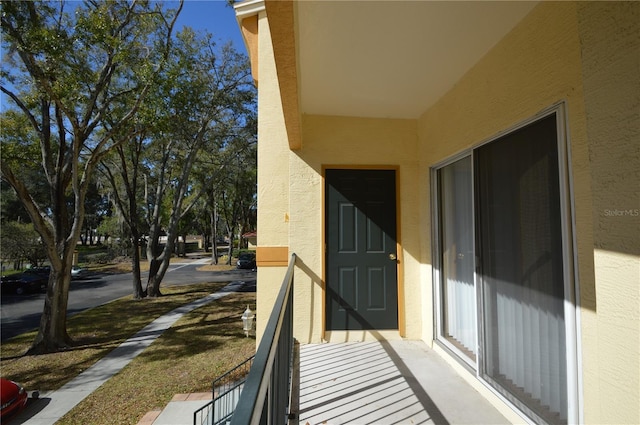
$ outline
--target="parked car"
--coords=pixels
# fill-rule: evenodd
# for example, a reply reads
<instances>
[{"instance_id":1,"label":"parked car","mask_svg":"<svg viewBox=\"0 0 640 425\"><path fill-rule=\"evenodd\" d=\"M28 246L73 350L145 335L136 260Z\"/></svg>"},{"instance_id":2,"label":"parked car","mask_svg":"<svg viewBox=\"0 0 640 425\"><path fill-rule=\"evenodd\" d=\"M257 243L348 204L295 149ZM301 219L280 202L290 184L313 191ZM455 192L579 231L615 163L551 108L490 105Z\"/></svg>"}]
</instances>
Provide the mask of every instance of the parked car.
<instances>
[{"instance_id":1,"label":"parked car","mask_svg":"<svg viewBox=\"0 0 640 425\"><path fill-rule=\"evenodd\" d=\"M255 254L251 253L241 253L237 261L237 268L240 269L255 269L256 267L256 259Z\"/></svg>"},{"instance_id":2,"label":"parked car","mask_svg":"<svg viewBox=\"0 0 640 425\"><path fill-rule=\"evenodd\" d=\"M42 276L48 278L51 272L51 267L49 266L39 266L37 267L33 267L26 270L23 274L31 275L35 275Z\"/></svg>"},{"instance_id":3,"label":"parked car","mask_svg":"<svg viewBox=\"0 0 640 425\"><path fill-rule=\"evenodd\" d=\"M51 270L51 266L41 266L39 267L34 267L26 270L24 273L29 274L34 274L44 276L48 278L50 274ZM85 270L79 267L74 265L72 266L71 275L72 278L78 278L85 274Z\"/></svg>"},{"instance_id":4,"label":"parked car","mask_svg":"<svg viewBox=\"0 0 640 425\"><path fill-rule=\"evenodd\" d=\"M1 277L0 284L1 292L7 294L14 294L21 295L29 293L43 292L46 291L48 280L48 275L44 275L36 273L31 273L25 272L23 273Z\"/></svg>"},{"instance_id":5,"label":"parked car","mask_svg":"<svg viewBox=\"0 0 640 425\"><path fill-rule=\"evenodd\" d=\"M71 271L71 275L72 279L76 279L81 277L85 274L85 270L77 266L73 266Z\"/></svg>"},{"instance_id":6,"label":"parked car","mask_svg":"<svg viewBox=\"0 0 640 425\"><path fill-rule=\"evenodd\" d=\"M22 386L12 381L0 377L0 403L1 407L0 412L0 423L5 423L12 417L24 409L27 403L28 395Z\"/></svg>"}]
</instances>

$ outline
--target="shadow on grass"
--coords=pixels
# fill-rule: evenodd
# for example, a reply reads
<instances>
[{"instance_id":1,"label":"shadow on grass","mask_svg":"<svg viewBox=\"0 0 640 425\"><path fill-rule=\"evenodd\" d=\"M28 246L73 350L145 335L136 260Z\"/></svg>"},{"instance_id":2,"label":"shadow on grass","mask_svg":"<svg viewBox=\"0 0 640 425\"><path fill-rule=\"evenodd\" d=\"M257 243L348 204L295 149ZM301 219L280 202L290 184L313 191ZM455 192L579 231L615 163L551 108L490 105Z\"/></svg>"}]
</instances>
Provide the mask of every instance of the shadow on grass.
<instances>
[{"instance_id":1,"label":"shadow on grass","mask_svg":"<svg viewBox=\"0 0 640 425\"><path fill-rule=\"evenodd\" d=\"M34 355L24 355L35 337L35 332L24 334L3 342L0 360L3 376L22 383L27 389L50 390L57 389L106 355L157 318L177 308L215 292L223 287L224 283L202 284L165 288L166 296L154 299L134 300L130 296L75 315L68 319L67 330L75 342L73 346L54 353Z\"/></svg>"},{"instance_id":2,"label":"shadow on grass","mask_svg":"<svg viewBox=\"0 0 640 425\"><path fill-rule=\"evenodd\" d=\"M213 301L187 313L167 330L123 369L61 419L61 423L90 423L96 425L119 423L137 423L150 408L164 406L175 394L199 392L210 392L212 381L255 353L255 340L244 335L240 318L247 304L255 305L255 293L230 293L224 297ZM118 409L114 412L113 405L118 405Z\"/></svg>"},{"instance_id":3,"label":"shadow on grass","mask_svg":"<svg viewBox=\"0 0 640 425\"><path fill-rule=\"evenodd\" d=\"M247 300L252 301L253 297L249 295L234 294L216 300L188 314L164 333L152 347L140 355L148 361L158 361L170 359L179 360L184 357L193 356L213 350L236 338L245 338L242 326L241 316L247 304Z\"/></svg>"}]
</instances>

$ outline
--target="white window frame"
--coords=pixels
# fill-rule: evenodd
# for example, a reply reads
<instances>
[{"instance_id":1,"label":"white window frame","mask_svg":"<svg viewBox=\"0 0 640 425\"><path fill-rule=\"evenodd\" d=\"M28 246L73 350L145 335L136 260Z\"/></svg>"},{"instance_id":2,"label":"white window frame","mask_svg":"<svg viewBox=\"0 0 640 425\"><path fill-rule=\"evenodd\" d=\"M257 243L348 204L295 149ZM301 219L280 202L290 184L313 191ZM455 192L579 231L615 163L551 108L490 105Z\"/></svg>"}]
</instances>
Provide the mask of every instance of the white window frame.
<instances>
[{"instance_id":1,"label":"white window frame","mask_svg":"<svg viewBox=\"0 0 640 425\"><path fill-rule=\"evenodd\" d=\"M476 329L476 360L471 359L441 334L443 329L442 316L443 312L442 305L442 289L441 262L442 254L440 244L442 235L440 226L439 183L438 172L443 168L465 158L469 158L471 162L471 175L473 179L474 170L473 157L473 150L469 149L461 152L436 165L431 168L431 197L432 203L431 207L432 215L432 232L433 238L432 245L433 263L434 300L436 300L434 311L434 328L435 341L449 351L455 354L455 358L463 363L463 365L471 370L476 371L477 367L479 344L478 333ZM477 294L476 260L474 257L474 288ZM476 327L478 324L478 306L476 302L474 312L476 319ZM475 247L476 241L475 232L472 232L472 246ZM475 189L472 183L471 195L473 200L475 196ZM474 229L476 225L475 220L475 214L472 214L472 225Z\"/></svg>"},{"instance_id":2,"label":"white window frame","mask_svg":"<svg viewBox=\"0 0 640 425\"><path fill-rule=\"evenodd\" d=\"M432 272L434 300L434 342L441 346L468 369L472 371L484 385L526 419L530 421L539 418L525 407L518 405L498 391L482 377L483 337L482 333L483 323L480 277L477 273L477 255L474 255L474 284L476 291L475 311L477 328L476 335L476 358L475 362L447 340L442 333L442 317L443 311L441 261L442 254L440 244L441 239L438 171L443 168L465 157L471 157L471 178L475 179L474 158L474 151L482 146L497 140L526 126L551 115L556 115L556 128L560 192L560 207L562 234L564 286L564 315L566 346L567 394L567 423L583 423L582 367L580 345L580 302L576 245L574 193L571 166L571 156L568 120L565 101L561 101L518 123L430 167L432 250ZM473 245L475 250L476 242L476 213L474 205L473 218ZM475 184L472 184L472 195L475 199Z\"/></svg>"}]
</instances>

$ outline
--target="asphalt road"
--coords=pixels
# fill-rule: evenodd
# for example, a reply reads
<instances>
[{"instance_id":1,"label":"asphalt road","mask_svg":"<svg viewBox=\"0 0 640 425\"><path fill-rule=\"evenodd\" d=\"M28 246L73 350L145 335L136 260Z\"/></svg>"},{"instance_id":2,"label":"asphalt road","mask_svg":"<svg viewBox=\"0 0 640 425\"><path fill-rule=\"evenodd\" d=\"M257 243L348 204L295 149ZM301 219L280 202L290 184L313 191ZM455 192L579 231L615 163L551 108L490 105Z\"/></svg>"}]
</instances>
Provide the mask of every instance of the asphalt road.
<instances>
[{"instance_id":1,"label":"asphalt road","mask_svg":"<svg viewBox=\"0 0 640 425\"><path fill-rule=\"evenodd\" d=\"M132 293L132 276L130 272L125 274L89 274L80 279L72 280L69 296L68 314L71 315L114 300ZM19 295L2 295L0 306L0 339L4 340L38 327L44 304L45 294L39 294ZM256 272L248 270L233 270L220 272L202 271L195 270L209 259L172 264L165 275L161 287L204 282L222 282L245 281L247 290L255 290ZM142 274L143 287L146 280L147 273Z\"/></svg>"}]
</instances>

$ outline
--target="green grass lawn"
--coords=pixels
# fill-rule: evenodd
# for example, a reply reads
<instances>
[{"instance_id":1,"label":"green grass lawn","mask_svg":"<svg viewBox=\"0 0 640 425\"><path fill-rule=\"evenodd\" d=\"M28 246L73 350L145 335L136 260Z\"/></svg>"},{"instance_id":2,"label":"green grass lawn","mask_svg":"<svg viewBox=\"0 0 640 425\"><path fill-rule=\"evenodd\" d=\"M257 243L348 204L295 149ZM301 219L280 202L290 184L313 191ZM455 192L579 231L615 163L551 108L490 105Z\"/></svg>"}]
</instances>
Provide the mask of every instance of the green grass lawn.
<instances>
[{"instance_id":1,"label":"green grass lawn","mask_svg":"<svg viewBox=\"0 0 640 425\"><path fill-rule=\"evenodd\" d=\"M64 424L136 424L147 411L166 406L175 393L210 392L212 380L253 354L255 350L255 340L244 335L240 318L247 304L255 305L255 293L239 293L223 297L185 315L126 367L78 405L58 422ZM57 389L86 369L156 318L180 306L203 297L221 288L225 284L208 283L163 288L164 296L157 299L134 300L129 296L73 316L68 322L68 331L76 343L74 347L57 353L34 356L23 356L36 333L27 333L2 343L0 365L3 377L22 383L28 391L39 389L42 393Z\"/></svg>"}]
</instances>

